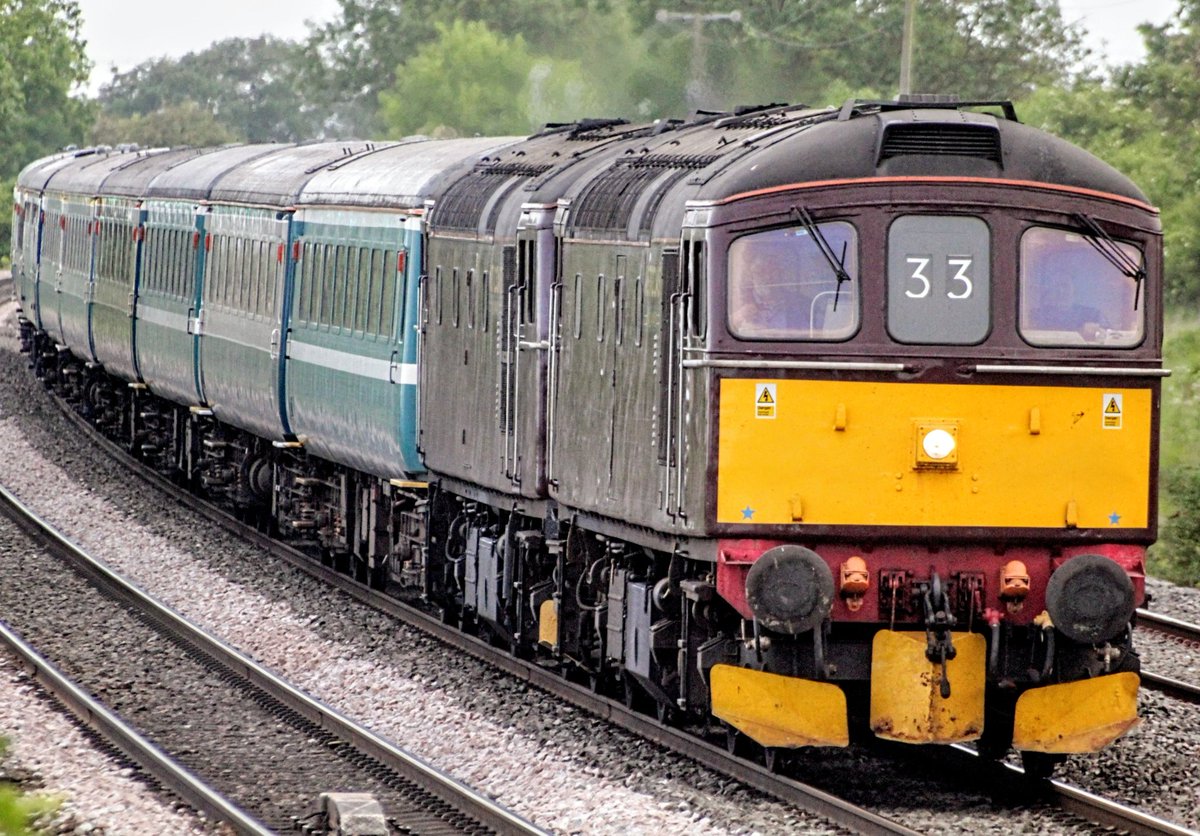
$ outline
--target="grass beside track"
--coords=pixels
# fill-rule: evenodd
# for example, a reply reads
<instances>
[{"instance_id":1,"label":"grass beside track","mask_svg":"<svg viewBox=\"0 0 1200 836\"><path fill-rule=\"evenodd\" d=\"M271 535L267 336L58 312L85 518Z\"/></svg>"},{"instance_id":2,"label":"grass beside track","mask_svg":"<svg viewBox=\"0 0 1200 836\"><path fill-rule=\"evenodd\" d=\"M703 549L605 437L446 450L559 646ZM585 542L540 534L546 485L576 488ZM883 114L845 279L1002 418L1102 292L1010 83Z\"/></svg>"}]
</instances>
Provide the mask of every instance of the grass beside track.
<instances>
[{"instance_id":1,"label":"grass beside track","mask_svg":"<svg viewBox=\"0 0 1200 836\"><path fill-rule=\"evenodd\" d=\"M1150 550L1149 567L1150 574L1181 584L1200 587L1200 317L1173 315L1166 322L1164 346L1164 365L1173 372L1163 383L1162 416L1160 443L1160 542Z\"/></svg>"}]
</instances>

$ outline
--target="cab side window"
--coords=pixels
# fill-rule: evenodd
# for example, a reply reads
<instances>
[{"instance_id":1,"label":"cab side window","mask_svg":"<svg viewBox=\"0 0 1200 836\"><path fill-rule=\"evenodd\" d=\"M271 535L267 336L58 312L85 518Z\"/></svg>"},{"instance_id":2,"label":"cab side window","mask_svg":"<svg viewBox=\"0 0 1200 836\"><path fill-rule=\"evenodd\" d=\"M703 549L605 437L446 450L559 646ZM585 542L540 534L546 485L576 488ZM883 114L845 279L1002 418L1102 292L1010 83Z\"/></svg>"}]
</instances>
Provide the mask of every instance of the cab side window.
<instances>
[{"instance_id":1,"label":"cab side window","mask_svg":"<svg viewBox=\"0 0 1200 836\"><path fill-rule=\"evenodd\" d=\"M730 332L739 339L804 341L847 339L857 331L859 322L859 302L856 231L851 224L844 222L826 222L810 227L783 228L742 236L731 243L729 252L727 304Z\"/></svg>"},{"instance_id":2,"label":"cab side window","mask_svg":"<svg viewBox=\"0 0 1200 836\"><path fill-rule=\"evenodd\" d=\"M1091 243L1086 233L1045 227L1033 227L1022 235L1020 250L1019 328L1022 337L1034 346L1069 346L1130 347L1142 343L1145 326L1144 305L1139 304L1139 276L1130 276ZM1128 265L1142 265L1142 252L1130 242L1111 242L1125 255Z\"/></svg>"}]
</instances>

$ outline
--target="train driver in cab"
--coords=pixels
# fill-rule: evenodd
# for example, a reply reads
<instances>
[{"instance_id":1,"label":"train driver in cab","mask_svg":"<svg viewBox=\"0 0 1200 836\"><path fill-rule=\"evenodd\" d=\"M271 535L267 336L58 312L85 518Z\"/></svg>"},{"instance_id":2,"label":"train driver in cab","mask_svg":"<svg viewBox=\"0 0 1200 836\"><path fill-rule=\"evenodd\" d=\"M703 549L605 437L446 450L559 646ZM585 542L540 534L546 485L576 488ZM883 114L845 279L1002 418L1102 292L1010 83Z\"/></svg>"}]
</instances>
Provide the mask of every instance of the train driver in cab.
<instances>
[{"instance_id":1,"label":"train driver in cab","mask_svg":"<svg viewBox=\"0 0 1200 836\"><path fill-rule=\"evenodd\" d=\"M783 340L834 340L847 338L857 329L858 309L857 279L852 228L844 223L821 224L822 246L806 228L787 228L744 236L731 244L729 263L729 322L732 335L742 339Z\"/></svg>"}]
</instances>

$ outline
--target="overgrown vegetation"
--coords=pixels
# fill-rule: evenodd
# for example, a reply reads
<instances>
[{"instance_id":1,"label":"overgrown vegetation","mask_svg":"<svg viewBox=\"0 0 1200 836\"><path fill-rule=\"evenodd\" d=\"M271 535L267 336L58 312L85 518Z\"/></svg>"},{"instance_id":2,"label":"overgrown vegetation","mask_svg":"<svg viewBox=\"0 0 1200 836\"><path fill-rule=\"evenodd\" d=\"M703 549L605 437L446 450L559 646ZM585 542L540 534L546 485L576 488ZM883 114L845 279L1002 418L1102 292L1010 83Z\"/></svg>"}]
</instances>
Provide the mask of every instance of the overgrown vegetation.
<instances>
[{"instance_id":1,"label":"overgrown vegetation","mask_svg":"<svg viewBox=\"0 0 1200 836\"><path fill-rule=\"evenodd\" d=\"M1200 586L1200 317L1176 315L1168 323L1164 349L1165 363L1173 375L1164 381L1160 459L1162 486L1160 493L1160 541L1151 549L1150 568L1152 574L1177 583Z\"/></svg>"},{"instance_id":2,"label":"overgrown vegetation","mask_svg":"<svg viewBox=\"0 0 1200 836\"><path fill-rule=\"evenodd\" d=\"M896 90L904 0L865 0L837 3L787 0L729 5L725 0L339 0L339 13L298 44L267 38L226 40L184 57L156 59L112 76L94 101L77 93L89 70L75 0L0 0L0 188L9 189L22 164L70 143L169 145L343 137L379 138L419 132L441 136L526 133L545 123L592 116L622 116L636 121L683 116L693 110L772 102L839 104L847 98L891 98ZM1166 295L1175 319L1166 353L1176 375L1165 386L1162 473L1163 542L1154 552L1155 571L1185 582L1200 582L1200 460L1191 460L1200 428L1192 393L1197 338L1185 315L1200 307L1200 10L1200 0L1182 0L1169 23L1141 28L1148 55L1137 64L1102 70L1083 46L1080 31L1065 22L1057 0L919 0L913 88L980 99L1015 98L1021 118L1072 140L1128 173L1161 209L1165 231ZM0 212L0 260L8 250L10 217ZM718 15L740 5L740 20ZM695 15L717 16L696 24Z\"/></svg>"},{"instance_id":3,"label":"overgrown vegetation","mask_svg":"<svg viewBox=\"0 0 1200 836\"><path fill-rule=\"evenodd\" d=\"M35 836L43 831L38 825L46 822L53 816L59 805L56 800L42 796L34 796L23 794L15 787L0 781L0 834L7 836ZM0 737L0 763L6 758L7 741Z\"/></svg>"}]
</instances>

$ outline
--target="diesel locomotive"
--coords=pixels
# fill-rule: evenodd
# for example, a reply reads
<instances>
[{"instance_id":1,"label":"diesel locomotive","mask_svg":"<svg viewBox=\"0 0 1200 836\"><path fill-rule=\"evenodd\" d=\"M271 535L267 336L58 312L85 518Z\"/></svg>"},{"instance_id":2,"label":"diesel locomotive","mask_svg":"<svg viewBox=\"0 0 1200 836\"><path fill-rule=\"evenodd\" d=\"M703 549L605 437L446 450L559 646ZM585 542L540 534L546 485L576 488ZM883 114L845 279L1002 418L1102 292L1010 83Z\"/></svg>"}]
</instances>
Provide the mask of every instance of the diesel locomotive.
<instances>
[{"instance_id":1,"label":"diesel locomotive","mask_svg":"<svg viewBox=\"0 0 1200 836\"><path fill-rule=\"evenodd\" d=\"M803 746L846 746L858 734L916 743L975 741L993 757L1015 747L1042 769L1064 754L1102 749L1136 723L1139 677L1131 621L1144 596L1144 552L1155 536L1162 336L1162 239L1158 213L1129 179L1076 146L1020 123L1009 103L899 100L819 108L776 105L638 125L608 119L549 126L534 136L65 152L27 166L15 187L13 254L23 344L38 375L148 464L371 584L418 598L463 628L672 721L696 721L774 753Z\"/></svg>"}]
</instances>

